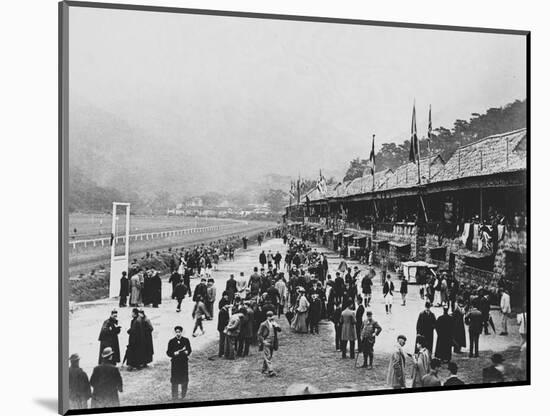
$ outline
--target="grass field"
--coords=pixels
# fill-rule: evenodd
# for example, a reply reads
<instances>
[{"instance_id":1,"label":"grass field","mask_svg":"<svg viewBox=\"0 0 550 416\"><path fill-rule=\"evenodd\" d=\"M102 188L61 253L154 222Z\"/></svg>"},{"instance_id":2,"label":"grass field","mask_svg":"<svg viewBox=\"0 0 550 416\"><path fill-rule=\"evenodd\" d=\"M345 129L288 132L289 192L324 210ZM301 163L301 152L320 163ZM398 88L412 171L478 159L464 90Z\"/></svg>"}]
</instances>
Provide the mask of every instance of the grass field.
<instances>
[{"instance_id":1,"label":"grass field","mask_svg":"<svg viewBox=\"0 0 550 416\"><path fill-rule=\"evenodd\" d=\"M236 221L231 219L210 218L200 217L196 219L194 217L174 216L138 216L130 215L130 234L180 229L232 223ZM78 214L69 214L69 222L70 238L79 239L89 239L108 236L111 232L112 222L112 215L108 214ZM75 228L77 232L74 232Z\"/></svg>"}]
</instances>

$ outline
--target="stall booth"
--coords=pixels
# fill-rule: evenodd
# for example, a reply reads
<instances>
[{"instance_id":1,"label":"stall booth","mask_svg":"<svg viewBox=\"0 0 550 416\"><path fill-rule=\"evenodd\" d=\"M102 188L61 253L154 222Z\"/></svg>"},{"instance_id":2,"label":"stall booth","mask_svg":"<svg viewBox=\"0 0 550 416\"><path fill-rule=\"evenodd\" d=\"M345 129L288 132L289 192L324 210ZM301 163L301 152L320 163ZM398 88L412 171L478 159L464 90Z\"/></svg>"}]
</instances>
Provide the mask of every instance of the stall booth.
<instances>
[{"instance_id":1,"label":"stall booth","mask_svg":"<svg viewBox=\"0 0 550 416\"><path fill-rule=\"evenodd\" d=\"M362 255L366 255L366 236L357 235L352 238L352 243L348 247L348 257L351 259L359 260Z\"/></svg>"}]
</instances>

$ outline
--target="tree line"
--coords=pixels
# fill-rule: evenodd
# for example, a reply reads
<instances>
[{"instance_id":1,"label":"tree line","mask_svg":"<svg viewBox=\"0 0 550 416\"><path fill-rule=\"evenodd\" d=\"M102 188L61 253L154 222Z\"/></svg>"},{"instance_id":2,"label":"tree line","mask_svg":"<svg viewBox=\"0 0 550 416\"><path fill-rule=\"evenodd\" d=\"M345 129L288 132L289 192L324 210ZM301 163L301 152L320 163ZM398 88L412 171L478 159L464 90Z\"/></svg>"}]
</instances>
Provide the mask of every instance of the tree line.
<instances>
[{"instance_id":1,"label":"tree line","mask_svg":"<svg viewBox=\"0 0 550 416\"><path fill-rule=\"evenodd\" d=\"M491 135L503 133L526 127L526 100L517 100L502 107L488 109L484 114L472 113L469 120L457 119L451 129L440 127L433 130L430 145L430 150L432 155L440 154L446 162L459 147ZM403 164L408 162L409 158L410 140L405 140L402 144L396 144L395 142L383 143L380 149L376 154L376 171L382 171L388 169L394 169ZM367 166L368 159L362 159L358 157L350 161L348 168L344 177L344 181L349 181L362 176ZM421 158L429 156L428 149L428 138L423 138L419 140Z\"/></svg>"}]
</instances>

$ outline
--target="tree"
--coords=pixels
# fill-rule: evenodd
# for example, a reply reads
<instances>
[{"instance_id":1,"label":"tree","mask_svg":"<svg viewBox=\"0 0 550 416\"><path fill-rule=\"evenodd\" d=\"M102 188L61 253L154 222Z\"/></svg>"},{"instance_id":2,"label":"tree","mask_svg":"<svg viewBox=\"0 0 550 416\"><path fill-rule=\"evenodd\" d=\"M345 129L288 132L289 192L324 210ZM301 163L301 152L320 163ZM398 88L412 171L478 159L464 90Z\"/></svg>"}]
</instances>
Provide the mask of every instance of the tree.
<instances>
[{"instance_id":1,"label":"tree","mask_svg":"<svg viewBox=\"0 0 550 416\"><path fill-rule=\"evenodd\" d=\"M367 167L368 160L366 159L355 158L351 161L349 166L344 177L344 181L350 181L359 177L362 177L364 172Z\"/></svg>"}]
</instances>

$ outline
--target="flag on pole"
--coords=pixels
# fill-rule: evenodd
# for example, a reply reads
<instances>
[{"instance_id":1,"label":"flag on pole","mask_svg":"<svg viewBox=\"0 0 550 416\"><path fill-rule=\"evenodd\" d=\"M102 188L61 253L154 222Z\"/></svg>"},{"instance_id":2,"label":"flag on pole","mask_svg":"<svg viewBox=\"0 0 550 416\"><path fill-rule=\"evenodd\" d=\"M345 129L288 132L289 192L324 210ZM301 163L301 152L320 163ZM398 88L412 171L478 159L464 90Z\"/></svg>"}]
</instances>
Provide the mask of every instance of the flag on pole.
<instances>
[{"instance_id":1,"label":"flag on pole","mask_svg":"<svg viewBox=\"0 0 550 416\"><path fill-rule=\"evenodd\" d=\"M367 169L371 170L370 171L370 173L374 178L375 170L375 151L374 149L375 135L373 134L371 151L369 157L369 159L367 165Z\"/></svg>"},{"instance_id":2,"label":"flag on pole","mask_svg":"<svg viewBox=\"0 0 550 416\"><path fill-rule=\"evenodd\" d=\"M413 104L412 122L411 127L410 151L409 154L409 161L416 164L419 160L419 145L417 133L416 120L416 116L415 105Z\"/></svg>"}]
</instances>

